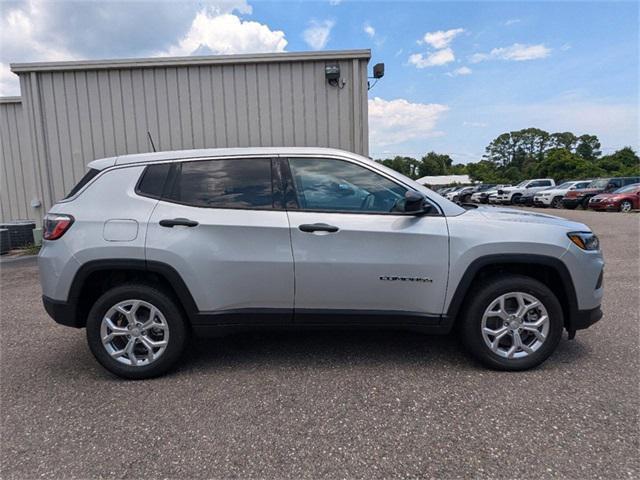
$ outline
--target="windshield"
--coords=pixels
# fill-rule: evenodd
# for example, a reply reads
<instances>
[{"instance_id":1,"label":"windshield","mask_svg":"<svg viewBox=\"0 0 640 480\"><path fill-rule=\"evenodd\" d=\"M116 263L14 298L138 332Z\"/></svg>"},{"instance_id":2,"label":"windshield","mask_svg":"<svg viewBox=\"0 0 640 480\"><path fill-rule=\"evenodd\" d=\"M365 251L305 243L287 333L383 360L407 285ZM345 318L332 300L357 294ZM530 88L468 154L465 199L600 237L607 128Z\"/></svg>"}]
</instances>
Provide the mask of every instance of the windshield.
<instances>
[{"instance_id":1,"label":"windshield","mask_svg":"<svg viewBox=\"0 0 640 480\"><path fill-rule=\"evenodd\" d=\"M573 184L573 182L566 182L554 188L561 189L566 189L570 188Z\"/></svg>"},{"instance_id":2,"label":"windshield","mask_svg":"<svg viewBox=\"0 0 640 480\"><path fill-rule=\"evenodd\" d=\"M522 182L517 185L516 184L516 188L520 187L524 187L528 182L528 180L526 180Z\"/></svg>"},{"instance_id":3,"label":"windshield","mask_svg":"<svg viewBox=\"0 0 640 480\"><path fill-rule=\"evenodd\" d=\"M632 192L635 190L640 188L640 184L633 184L623 187L622 187L614 191L613 193L625 193Z\"/></svg>"},{"instance_id":4,"label":"windshield","mask_svg":"<svg viewBox=\"0 0 640 480\"><path fill-rule=\"evenodd\" d=\"M594 180L589 184L587 188L605 188L608 182L608 179L597 179L595 180Z\"/></svg>"}]
</instances>

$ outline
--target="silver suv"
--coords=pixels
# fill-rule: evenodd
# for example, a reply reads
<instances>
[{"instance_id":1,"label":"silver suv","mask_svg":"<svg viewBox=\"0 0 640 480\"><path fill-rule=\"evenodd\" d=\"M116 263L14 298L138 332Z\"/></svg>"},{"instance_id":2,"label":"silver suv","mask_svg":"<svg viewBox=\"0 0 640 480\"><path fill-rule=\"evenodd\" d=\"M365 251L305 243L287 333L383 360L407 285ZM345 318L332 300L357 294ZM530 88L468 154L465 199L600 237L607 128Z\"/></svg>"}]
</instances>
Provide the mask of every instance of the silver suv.
<instances>
[{"instance_id":1,"label":"silver suv","mask_svg":"<svg viewBox=\"0 0 640 480\"><path fill-rule=\"evenodd\" d=\"M571 337L601 318L603 260L596 237L585 225L550 216L489 207L464 209L398 173L364 157L339 150L314 148L254 148L180 151L130 155L93 161L81 182L47 214L44 221L45 239L39 258L44 306L56 322L78 328L85 327L89 346L99 362L114 374L133 379L160 375L177 362L191 334L216 334L256 327L365 327L402 328L444 334L455 328L470 353L490 368L519 371L539 365L555 350L565 328Z\"/></svg>"}]
</instances>

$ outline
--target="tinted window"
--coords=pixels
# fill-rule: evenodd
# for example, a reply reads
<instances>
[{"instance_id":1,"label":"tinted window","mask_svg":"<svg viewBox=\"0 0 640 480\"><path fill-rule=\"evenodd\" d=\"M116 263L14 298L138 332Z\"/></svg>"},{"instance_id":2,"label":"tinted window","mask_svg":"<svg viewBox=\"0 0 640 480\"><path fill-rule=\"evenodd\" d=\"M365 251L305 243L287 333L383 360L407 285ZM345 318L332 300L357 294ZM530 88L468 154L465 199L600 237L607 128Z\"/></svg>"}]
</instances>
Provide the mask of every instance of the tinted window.
<instances>
[{"instance_id":1,"label":"tinted window","mask_svg":"<svg viewBox=\"0 0 640 480\"><path fill-rule=\"evenodd\" d=\"M77 193L81 189L100 172L100 170L94 169L89 169L85 175L81 179L64 198L66 199L71 197Z\"/></svg>"},{"instance_id":2,"label":"tinted window","mask_svg":"<svg viewBox=\"0 0 640 480\"><path fill-rule=\"evenodd\" d=\"M636 183L640 181L640 179L637 177L629 177L623 179L623 185L628 185Z\"/></svg>"},{"instance_id":3,"label":"tinted window","mask_svg":"<svg viewBox=\"0 0 640 480\"><path fill-rule=\"evenodd\" d=\"M214 160L186 162L177 165L177 171L171 192L167 195L168 199L195 206L225 208L272 208L273 202L270 159L234 159L232 160Z\"/></svg>"},{"instance_id":4,"label":"tinted window","mask_svg":"<svg viewBox=\"0 0 640 480\"><path fill-rule=\"evenodd\" d=\"M384 177L363 167L345 161L328 159L290 159L290 165L300 208L311 210L386 213L396 211L401 204L407 189Z\"/></svg>"},{"instance_id":5,"label":"tinted window","mask_svg":"<svg viewBox=\"0 0 640 480\"><path fill-rule=\"evenodd\" d=\"M149 196L159 198L162 194L166 179L171 165L169 164L160 164L156 165L151 165L146 168L140 181L137 188L138 193Z\"/></svg>"}]
</instances>

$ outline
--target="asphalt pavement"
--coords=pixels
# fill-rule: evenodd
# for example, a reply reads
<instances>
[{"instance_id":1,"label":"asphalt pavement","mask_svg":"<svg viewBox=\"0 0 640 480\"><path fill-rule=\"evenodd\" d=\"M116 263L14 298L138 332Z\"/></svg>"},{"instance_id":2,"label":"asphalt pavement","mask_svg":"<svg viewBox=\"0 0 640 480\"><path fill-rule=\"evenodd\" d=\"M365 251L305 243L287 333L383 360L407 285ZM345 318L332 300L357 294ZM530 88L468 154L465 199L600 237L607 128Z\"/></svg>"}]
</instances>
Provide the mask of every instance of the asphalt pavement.
<instances>
[{"instance_id":1,"label":"asphalt pavement","mask_svg":"<svg viewBox=\"0 0 640 480\"><path fill-rule=\"evenodd\" d=\"M30 261L0 266L0 398L1 402L0 479L58 478L462 478L640 478L639 432L640 390L640 250L640 215L559 210L552 213L588 223L600 237L606 260L604 319L569 342L565 335L556 353L542 367L529 372L507 373L485 370L467 358L453 337L432 337L406 332L363 332L251 333L195 342L177 370L160 379L133 382L117 379L101 368L89 353L84 331L61 327L48 318L41 305L37 269Z\"/></svg>"}]
</instances>

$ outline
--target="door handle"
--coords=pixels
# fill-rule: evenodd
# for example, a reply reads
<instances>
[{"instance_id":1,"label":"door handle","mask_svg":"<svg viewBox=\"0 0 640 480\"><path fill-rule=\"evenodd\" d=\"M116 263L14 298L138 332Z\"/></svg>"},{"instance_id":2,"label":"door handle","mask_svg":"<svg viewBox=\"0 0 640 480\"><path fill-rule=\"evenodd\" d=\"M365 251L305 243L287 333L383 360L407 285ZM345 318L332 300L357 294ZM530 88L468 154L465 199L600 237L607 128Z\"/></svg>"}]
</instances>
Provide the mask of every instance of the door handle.
<instances>
[{"instance_id":1,"label":"door handle","mask_svg":"<svg viewBox=\"0 0 640 480\"><path fill-rule=\"evenodd\" d=\"M335 233L340 229L335 226L329 225L325 223L316 223L314 224L303 224L299 226L299 230L309 233L318 231L323 232Z\"/></svg>"},{"instance_id":2,"label":"door handle","mask_svg":"<svg viewBox=\"0 0 640 480\"><path fill-rule=\"evenodd\" d=\"M196 221L191 220L184 218L175 218L173 219L164 219L159 221L159 225L165 227L173 228L175 226L179 226L194 227L200 224Z\"/></svg>"}]
</instances>

